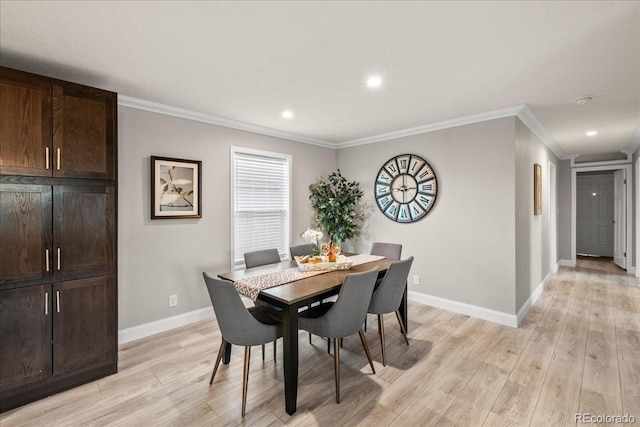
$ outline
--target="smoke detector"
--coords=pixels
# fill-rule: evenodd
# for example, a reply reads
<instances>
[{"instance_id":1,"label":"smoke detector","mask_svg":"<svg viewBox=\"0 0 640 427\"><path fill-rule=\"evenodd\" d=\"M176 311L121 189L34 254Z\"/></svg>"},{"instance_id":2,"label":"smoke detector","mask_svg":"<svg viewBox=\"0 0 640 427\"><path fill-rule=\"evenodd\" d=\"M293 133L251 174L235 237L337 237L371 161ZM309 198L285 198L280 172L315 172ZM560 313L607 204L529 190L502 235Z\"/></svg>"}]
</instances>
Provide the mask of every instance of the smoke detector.
<instances>
[{"instance_id":1,"label":"smoke detector","mask_svg":"<svg viewBox=\"0 0 640 427\"><path fill-rule=\"evenodd\" d=\"M585 97L580 97L574 100L577 105L584 105L592 101L594 97L590 96L583 96Z\"/></svg>"}]
</instances>

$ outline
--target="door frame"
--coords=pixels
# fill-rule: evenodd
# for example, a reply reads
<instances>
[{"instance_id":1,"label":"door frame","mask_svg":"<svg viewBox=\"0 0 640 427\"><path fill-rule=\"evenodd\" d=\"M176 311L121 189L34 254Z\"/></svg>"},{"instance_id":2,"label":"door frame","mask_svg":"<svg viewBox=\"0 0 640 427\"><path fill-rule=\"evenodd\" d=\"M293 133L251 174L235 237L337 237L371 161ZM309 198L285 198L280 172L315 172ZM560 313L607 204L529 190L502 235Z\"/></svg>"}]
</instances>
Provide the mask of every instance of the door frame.
<instances>
[{"instance_id":1,"label":"door frame","mask_svg":"<svg viewBox=\"0 0 640 427\"><path fill-rule=\"evenodd\" d=\"M633 231L631 226L631 222L633 218L633 195L631 182L632 172L632 163L627 164L605 165L595 166L573 167L571 170L571 216L572 220L571 231L571 255L570 266L575 267L576 263L577 211L577 204L576 200L577 196L577 172L588 172L610 170L626 170L625 177L627 181L625 196L626 200L625 221L627 225L626 230L626 237L627 271L631 270L630 261L635 256L633 253Z\"/></svg>"},{"instance_id":2,"label":"door frame","mask_svg":"<svg viewBox=\"0 0 640 427\"><path fill-rule=\"evenodd\" d=\"M548 174L549 178L548 183L548 193L549 219L548 217L549 225L549 270L556 273L559 263L557 245L557 171L556 166L552 161L548 161Z\"/></svg>"},{"instance_id":3,"label":"door frame","mask_svg":"<svg viewBox=\"0 0 640 427\"><path fill-rule=\"evenodd\" d=\"M635 198L636 216L635 221L636 247L636 252L635 273L636 277L640 277L640 157L636 159L635 170L635 180L636 184L635 189Z\"/></svg>"}]
</instances>

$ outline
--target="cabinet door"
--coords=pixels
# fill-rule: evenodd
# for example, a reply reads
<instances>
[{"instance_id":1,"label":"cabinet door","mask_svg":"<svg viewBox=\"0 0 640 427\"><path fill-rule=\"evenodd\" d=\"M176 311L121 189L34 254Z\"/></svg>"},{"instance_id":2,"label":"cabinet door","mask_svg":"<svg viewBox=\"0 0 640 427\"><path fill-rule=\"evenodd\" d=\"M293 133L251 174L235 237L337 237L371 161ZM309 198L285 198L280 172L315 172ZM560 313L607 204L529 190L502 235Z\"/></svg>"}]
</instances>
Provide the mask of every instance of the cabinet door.
<instances>
[{"instance_id":1,"label":"cabinet door","mask_svg":"<svg viewBox=\"0 0 640 427\"><path fill-rule=\"evenodd\" d=\"M71 84L66 86L53 85L53 146L55 153L55 165L54 176L82 178L115 179L115 173L115 99L116 95L110 92Z\"/></svg>"},{"instance_id":2,"label":"cabinet door","mask_svg":"<svg viewBox=\"0 0 640 427\"><path fill-rule=\"evenodd\" d=\"M53 267L55 280L66 280L92 276L106 275L114 273L115 251L115 235L114 188L110 186L54 186L54 243L53 247L54 257Z\"/></svg>"},{"instance_id":3,"label":"cabinet door","mask_svg":"<svg viewBox=\"0 0 640 427\"><path fill-rule=\"evenodd\" d=\"M52 176L51 155L52 128L51 115L51 86L44 80L40 80L33 76L4 68L0 68L0 174L7 174L41 176Z\"/></svg>"},{"instance_id":4,"label":"cabinet door","mask_svg":"<svg viewBox=\"0 0 640 427\"><path fill-rule=\"evenodd\" d=\"M0 390L4 391L29 383L43 380L51 375L52 359L51 300L51 285L41 285L0 291L0 341L2 348L0 352Z\"/></svg>"},{"instance_id":5,"label":"cabinet door","mask_svg":"<svg viewBox=\"0 0 640 427\"><path fill-rule=\"evenodd\" d=\"M114 363L116 355L115 333L116 329L115 308L115 294L113 276L100 276L54 284L54 344L53 348L54 374L59 374L69 370L80 369L103 363Z\"/></svg>"},{"instance_id":6,"label":"cabinet door","mask_svg":"<svg viewBox=\"0 0 640 427\"><path fill-rule=\"evenodd\" d=\"M52 228L51 224L52 206L52 194L50 186L38 185L0 184L0 286L22 283L42 283L50 274L52 268L50 255Z\"/></svg>"}]
</instances>

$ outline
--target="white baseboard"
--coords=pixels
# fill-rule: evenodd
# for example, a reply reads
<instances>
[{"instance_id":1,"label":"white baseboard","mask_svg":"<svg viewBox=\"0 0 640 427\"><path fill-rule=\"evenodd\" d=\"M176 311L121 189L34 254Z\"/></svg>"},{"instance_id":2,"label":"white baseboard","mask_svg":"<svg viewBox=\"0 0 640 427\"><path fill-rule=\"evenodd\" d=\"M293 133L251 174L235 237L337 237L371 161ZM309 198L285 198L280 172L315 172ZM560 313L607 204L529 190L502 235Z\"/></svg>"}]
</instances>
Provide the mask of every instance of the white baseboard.
<instances>
[{"instance_id":1,"label":"white baseboard","mask_svg":"<svg viewBox=\"0 0 640 427\"><path fill-rule=\"evenodd\" d=\"M408 291L408 298L409 300L443 309L457 313L463 314L512 327L517 327L518 323L516 315L506 313L469 304L434 296L413 291Z\"/></svg>"},{"instance_id":2,"label":"white baseboard","mask_svg":"<svg viewBox=\"0 0 640 427\"><path fill-rule=\"evenodd\" d=\"M118 345L123 344L135 340L146 337L203 320L214 317L213 308L209 307L158 320L118 331Z\"/></svg>"},{"instance_id":3,"label":"white baseboard","mask_svg":"<svg viewBox=\"0 0 640 427\"><path fill-rule=\"evenodd\" d=\"M575 267L576 265L575 261L563 259L561 259L559 263L561 267L562 266L571 267Z\"/></svg>"},{"instance_id":4,"label":"white baseboard","mask_svg":"<svg viewBox=\"0 0 640 427\"><path fill-rule=\"evenodd\" d=\"M640 276L637 275L637 268L633 266L629 266L627 270L628 273L640 277Z\"/></svg>"},{"instance_id":5,"label":"white baseboard","mask_svg":"<svg viewBox=\"0 0 640 427\"><path fill-rule=\"evenodd\" d=\"M546 285L550 278L551 274L550 272L537 287L532 294L518 311L517 316L517 325L519 326L532 306L534 305L538 298L542 293Z\"/></svg>"},{"instance_id":6,"label":"white baseboard","mask_svg":"<svg viewBox=\"0 0 640 427\"><path fill-rule=\"evenodd\" d=\"M552 266L551 271L553 273L557 272L559 267L561 266L560 261L559 261L554 265Z\"/></svg>"}]
</instances>

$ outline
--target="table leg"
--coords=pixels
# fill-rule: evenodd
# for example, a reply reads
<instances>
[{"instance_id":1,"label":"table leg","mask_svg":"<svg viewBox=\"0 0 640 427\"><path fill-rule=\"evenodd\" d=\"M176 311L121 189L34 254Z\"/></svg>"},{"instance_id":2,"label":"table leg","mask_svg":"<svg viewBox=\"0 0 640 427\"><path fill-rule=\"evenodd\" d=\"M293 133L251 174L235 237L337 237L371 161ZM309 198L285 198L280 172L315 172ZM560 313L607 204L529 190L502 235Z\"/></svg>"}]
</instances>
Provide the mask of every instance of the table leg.
<instances>
[{"instance_id":1,"label":"table leg","mask_svg":"<svg viewBox=\"0 0 640 427\"><path fill-rule=\"evenodd\" d=\"M223 359L222 360L223 364L229 364L231 355L231 348L232 348L231 344L227 343L225 347Z\"/></svg>"},{"instance_id":2,"label":"table leg","mask_svg":"<svg viewBox=\"0 0 640 427\"><path fill-rule=\"evenodd\" d=\"M286 411L290 416L296 412L297 400L298 370L298 313L297 308L292 307L283 308L283 340L284 362L284 382Z\"/></svg>"},{"instance_id":3,"label":"table leg","mask_svg":"<svg viewBox=\"0 0 640 427\"><path fill-rule=\"evenodd\" d=\"M405 283L405 287L402 299L400 304L399 311L407 333L409 332L408 314L407 305L407 299L408 287L407 283Z\"/></svg>"}]
</instances>

